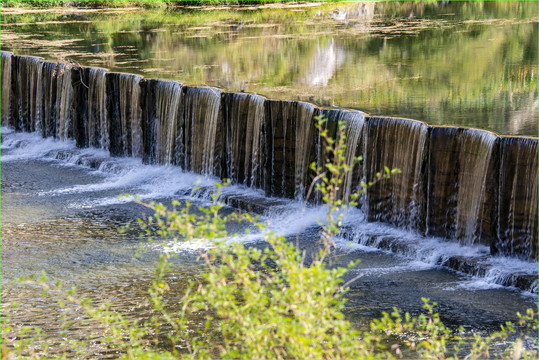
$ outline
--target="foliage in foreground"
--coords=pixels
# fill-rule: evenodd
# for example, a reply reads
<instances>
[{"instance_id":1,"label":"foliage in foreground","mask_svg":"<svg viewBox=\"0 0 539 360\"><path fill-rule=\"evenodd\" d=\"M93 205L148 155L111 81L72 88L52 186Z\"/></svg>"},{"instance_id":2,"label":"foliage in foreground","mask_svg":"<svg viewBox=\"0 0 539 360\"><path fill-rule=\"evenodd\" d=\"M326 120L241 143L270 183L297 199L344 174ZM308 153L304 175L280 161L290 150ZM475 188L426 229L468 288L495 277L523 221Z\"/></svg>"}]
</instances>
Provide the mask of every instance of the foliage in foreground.
<instances>
[{"instance_id":1,"label":"foliage in foreground","mask_svg":"<svg viewBox=\"0 0 539 360\"><path fill-rule=\"evenodd\" d=\"M356 204L357 194L346 202L339 198L344 177L359 159L346 159L345 124L340 124L337 140L330 139L322 120L318 129L326 142L326 164L322 167L312 166L318 175L314 186L327 205L327 217L320 221L321 237L319 252L309 256L282 237L269 231L256 217L242 213L222 214L223 203L219 201L219 193L214 195L212 205L194 210L190 201L179 209L180 202L173 202L172 210L161 204L141 204L153 209L154 215L139 223L146 232L174 242L199 239L214 246L199 254L206 270L201 281L192 281L180 298L170 298L168 276L172 252L162 253L156 267L155 278L148 292L153 311L152 316L144 321L131 320L124 314L111 310L110 304L97 307L88 299L79 299L73 289L65 291L60 284L50 285L44 275L41 279L23 278L21 282L41 286L45 293L54 293L69 319L69 312L83 308L89 321L94 321L102 333L99 341L117 353L118 357L133 359L196 358L268 358L272 359L355 358L397 358L405 356L427 358L486 358L494 356L505 358L537 358L537 339L515 337L518 327L527 329L529 333L537 332L537 315L530 309L516 326L509 323L498 332L487 337L466 338L462 329L454 332L445 326L431 304L424 298L426 312L416 317L395 310L374 321L365 329L356 330L343 314L347 287L342 280L348 269L328 266L332 248L332 237L338 233L340 220L347 206ZM2 358L87 357L92 355L90 342L65 339L54 346L64 350L61 354L48 352L50 343L39 329L13 327L4 313L2 320ZM244 222L263 234L268 246L263 249L227 241L227 223ZM396 172L387 169L374 180L380 180ZM66 320L65 324L68 335L72 320ZM203 321L198 324L193 322L193 314Z\"/></svg>"}]
</instances>

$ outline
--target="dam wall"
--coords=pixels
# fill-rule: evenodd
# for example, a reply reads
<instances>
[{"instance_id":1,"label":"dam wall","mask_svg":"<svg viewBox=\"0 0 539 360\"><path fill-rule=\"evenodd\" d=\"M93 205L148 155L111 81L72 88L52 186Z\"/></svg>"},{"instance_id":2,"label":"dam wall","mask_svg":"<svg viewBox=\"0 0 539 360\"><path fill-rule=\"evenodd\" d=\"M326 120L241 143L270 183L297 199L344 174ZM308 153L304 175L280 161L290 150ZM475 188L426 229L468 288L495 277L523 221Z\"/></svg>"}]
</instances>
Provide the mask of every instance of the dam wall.
<instances>
[{"instance_id":1,"label":"dam wall","mask_svg":"<svg viewBox=\"0 0 539 360\"><path fill-rule=\"evenodd\" d=\"M351 109L322 108L306 102L273 100L252 93L234 93L207 86L189 86L176 81L154 79L65 63L46 61L40 58L1 52L1 122L19 131L35 131L60 140L73 139L79 147L96 147L109 151L111 156L141 157L145 163L175 165L196 173L230 179L232 182L263 190L267 196L304 199L315 175L310 163L323 164L327 156L315 123L315 116L322 115L328 119L325 125L331 136L337 136L337 122L344 122L347 147L345 160L352 165L355 157L363 157L342 182L341 196L348 197L361 183L371 181L384 167L401 169L401 173L370 187L358 205L371 221L379 221L414 230L426 235L442 237L468 245L482 244L490 247L491 254L536 261L538 230L538 139L531 137L501 136L488 131L458 127L432 126L416 120L375 116Z\"/></svg>"}]
</instances>

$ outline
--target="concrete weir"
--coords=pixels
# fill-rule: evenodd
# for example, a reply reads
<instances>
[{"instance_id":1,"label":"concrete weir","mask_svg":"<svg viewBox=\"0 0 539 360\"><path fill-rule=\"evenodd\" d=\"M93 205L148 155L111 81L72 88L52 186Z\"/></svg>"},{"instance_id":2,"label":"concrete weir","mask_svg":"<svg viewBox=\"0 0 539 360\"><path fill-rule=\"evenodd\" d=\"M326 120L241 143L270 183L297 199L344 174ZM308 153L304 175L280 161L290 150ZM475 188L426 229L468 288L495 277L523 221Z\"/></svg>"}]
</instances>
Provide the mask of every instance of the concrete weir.
<instances>
[{"instance_id":1,"label":"concrete weir","mask_svg":"<svg viewBox=\"0 0 539 360\"><path fill-rule=\"evenodd\" d=\"M364 158L344 180L341 196L346 197L363 181L368 181L386 166L400 169L402 173L371 187L359 205L369 221L383 222L424 234L425 238L438 237L467 246L482 245L490 249L490 257L503 256L533 262L537 261L538 217L538 138L528 137L500 136L488 131L467 128L435 126L409 119L370 116L357 110L318 107L310 103L267 99L257 94L228 92L208 86L190 86L171 80L145 79L136 75L109 72L105 69L84 67L1 52L1 123L20 131L37 131L44 137L54 137L60 140L74 139L79 147L96 147L109 151L111 156L141 157L145 163L176 165L193 172L227 178L236 183L263 190L267 197L304 198L314 175L308 164L314 162L322 164L327 155L315 126L315 116L322 114L328 119L325 125L335 137L337 121L345 121L347 148L346 159L351 163L356 155ZM480 260L454 257L440 260L440 264L464 272L480 275L486 271ZM408 247L398 239L377 239L366 236L363 243L399 251ZM528 290L537 287L537 281L516 276L505 283ZM231 203L240 205L249 199L231 199Z\"/></svg>"}]
</instances>

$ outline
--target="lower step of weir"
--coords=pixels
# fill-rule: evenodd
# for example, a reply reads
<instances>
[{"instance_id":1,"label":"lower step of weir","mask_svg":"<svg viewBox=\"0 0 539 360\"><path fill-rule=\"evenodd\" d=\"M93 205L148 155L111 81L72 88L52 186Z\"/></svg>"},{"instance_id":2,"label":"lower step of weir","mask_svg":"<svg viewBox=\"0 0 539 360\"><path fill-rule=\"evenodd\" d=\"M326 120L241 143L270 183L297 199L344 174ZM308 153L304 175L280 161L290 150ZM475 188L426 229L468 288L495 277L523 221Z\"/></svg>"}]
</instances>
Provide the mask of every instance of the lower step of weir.
<instances>
[{"instance_id":1,"label":"lower step of weir","mask_svg":"<svg viewBox=\"0 0 539 360\"><path fill-rule=\"evenodd\" d=\"M487 278L499 285L511 287L533 293L538 293L538 277L524 272L500 272L499 267L493 266L490 261L493 258L489 255L474 256L451 255L447 256L438 256L434 259L430 259L432 264L456 271L460 273L481 278ZM353 243L364 245L412 258L417 258L417 253L422 250L417 244L394 235L371 233L363 231L359 234L354 227L344 225L339 236ZM220 199L229 206L256 214L265 214L274 206L286 206L286 201L276 198L254 198L248 195L223 194ZM317 233L321 228L309 229Z\"/></svg>"}]
</instances>

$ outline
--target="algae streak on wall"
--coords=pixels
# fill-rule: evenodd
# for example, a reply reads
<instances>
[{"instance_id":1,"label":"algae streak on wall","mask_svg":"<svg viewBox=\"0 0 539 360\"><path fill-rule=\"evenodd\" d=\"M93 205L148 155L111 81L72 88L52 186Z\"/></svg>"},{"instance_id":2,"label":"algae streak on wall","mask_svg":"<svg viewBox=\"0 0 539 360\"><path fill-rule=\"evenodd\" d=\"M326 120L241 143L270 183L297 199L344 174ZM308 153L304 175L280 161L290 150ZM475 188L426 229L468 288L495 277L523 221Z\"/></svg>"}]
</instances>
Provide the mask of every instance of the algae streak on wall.
<instances>
[{"instance_id":1,"label":"algae streak on wall","mask_svg":"<svg viewBox=\"0 0 539 360\"><path fill-rule=\"evenodd\" d=\"M184 85L175 81L147 79L132 75L109 72L103 69L81 67L2 52L2 123L23 131L35 131L61 139L74 138L80 147L93 146L102 148L114 155L142 157L145 162L177 165L197 173L213 175L264 190L266 195L303 198L314 175L309 168L311 161L322 163L326 155L314 125L316 115L323 114L330 120L326 124L334 136L338 120L346 123L347 160L362 154L363 162L357 165L344 181L342 194L347 195L363 181L369 180L385 166L402 169L402 173L369 189L360 206L371 221L381 221L416 230L428 235L440 236L467 244L484 244L490 246L491 252L534 261L537 257L537 138L499 136L491 132L465 128L430 126L422 122L398 118L370 117L361 111L323 108L303 102L269 100L256 94L227 92L216 88Z\"/></svg>"}]
</instances>

